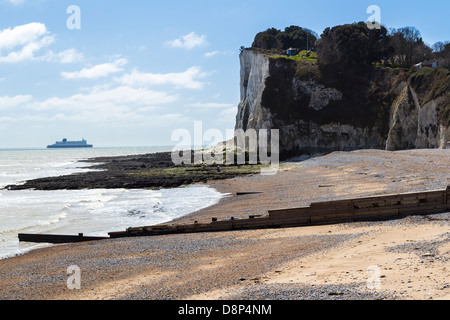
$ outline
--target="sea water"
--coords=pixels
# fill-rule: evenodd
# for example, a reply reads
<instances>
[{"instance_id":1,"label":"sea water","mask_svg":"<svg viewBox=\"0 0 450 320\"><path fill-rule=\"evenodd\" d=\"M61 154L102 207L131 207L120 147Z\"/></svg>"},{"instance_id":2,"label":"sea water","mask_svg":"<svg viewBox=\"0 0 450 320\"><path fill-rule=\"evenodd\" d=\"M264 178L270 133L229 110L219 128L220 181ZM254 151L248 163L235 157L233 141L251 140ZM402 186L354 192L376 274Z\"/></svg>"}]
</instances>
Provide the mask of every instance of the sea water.
<instances>
[{"instance_id":1,"label":"sea water","mask_svg":"<svg viewBox=\"0 0 450 320\"><path fill-rule=\"evenodd\" d=\"M11 257L46 245L18 242L18 233L59 234L76 235L81 232L88 236L108 236L108 232L123 231L130 227L147 226L171 221L217 203L224 195L206 186L192 186L183 188L151 190L102 189L45 191L29 190L11 191L3 188L8 185L22 183L30 179L57 176L89 171L92 164L80 162L80 160L98 157L142 154L172 150L168 147L150 147L146 148L110 148L41 150L37 149L17 150L0 150L0 259Z\"/></svg>"}]
</instances>

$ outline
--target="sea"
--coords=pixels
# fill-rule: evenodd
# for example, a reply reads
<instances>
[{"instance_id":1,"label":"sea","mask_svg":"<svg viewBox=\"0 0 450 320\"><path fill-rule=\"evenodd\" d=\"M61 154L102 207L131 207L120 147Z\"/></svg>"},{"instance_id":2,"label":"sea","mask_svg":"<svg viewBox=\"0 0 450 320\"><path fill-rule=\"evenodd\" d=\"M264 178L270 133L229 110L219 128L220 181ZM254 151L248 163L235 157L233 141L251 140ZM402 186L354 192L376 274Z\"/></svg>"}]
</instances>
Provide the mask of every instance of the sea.
<instances>
[{"instance_id":1,"label":"sea","mask_svg":"<svg viewBox=\"0 0 450 320\"><path fill-rule=\"evenodd\" d=\"M148 226L167 222L216 204L225 195L207 186L191 186L173 189L153 190L144 190L106 189L43 191L31 190L12 191L4 189L7 185L23 183L27 180L38 178L58 176L91 171L88 167L93 164L79 162L82 160L99 157L133 155L170 151L172 147L118 147L114 148L68 149L0 149L0 259L16 256L49 245L18 242L18 233L78 235L80 232L87 236L108 236L109 232L125 230L130 227Z\"/></svg>"}]
</instances>

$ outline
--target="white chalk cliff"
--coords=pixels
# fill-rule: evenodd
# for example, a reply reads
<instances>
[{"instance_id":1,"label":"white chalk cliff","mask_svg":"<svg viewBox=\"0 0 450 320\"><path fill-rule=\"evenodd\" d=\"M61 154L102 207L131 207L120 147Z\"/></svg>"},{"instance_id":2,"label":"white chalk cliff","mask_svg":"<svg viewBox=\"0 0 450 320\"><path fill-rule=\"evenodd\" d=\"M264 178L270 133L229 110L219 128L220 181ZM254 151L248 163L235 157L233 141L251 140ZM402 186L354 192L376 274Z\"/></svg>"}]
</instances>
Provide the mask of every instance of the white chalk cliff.
<instances>
[{"instance_id":1,"label":"white chalk cliff","mask_svg":"<svg viewBox=\"0 0 450 320\"><path fill-rule=\"evenodd\" d=\"M375 72L364 86L347 89L331 86L317 74L299 71L299 62L281 58L274 58L247 48L240 54L241 72L241 99L236 120L236 129L280 129L280 152L285 157L322 152L339 151L370 148L393 150L420 148L444 148L450 137L450 124L439 120L439 113L446 101L443 96L433 98L422 105L412 85L408 84L408 75L381 70Z\"/></svg>"}]
</instances>

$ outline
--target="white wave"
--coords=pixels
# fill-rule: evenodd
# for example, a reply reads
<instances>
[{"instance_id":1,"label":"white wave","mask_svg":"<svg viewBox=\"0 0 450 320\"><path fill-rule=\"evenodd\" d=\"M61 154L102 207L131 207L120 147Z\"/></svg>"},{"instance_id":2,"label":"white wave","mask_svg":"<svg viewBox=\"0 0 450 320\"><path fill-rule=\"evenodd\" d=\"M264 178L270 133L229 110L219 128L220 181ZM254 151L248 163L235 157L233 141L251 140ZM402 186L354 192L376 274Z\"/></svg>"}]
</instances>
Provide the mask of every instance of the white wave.
<instances>
[{"instance_id":1,"label":"white wave","mask_svg":"<svg viewBox=\"0 0 450 320\"><path fill-rule=\"evenodd\" d=\"M37 246L18 242L17 233L77 234L82 232L87 235L107 235L108 232L124 230L129 227L153 225L170 221L216 203L222 196L219 192L204 186L182 188L156 191L150 190L134 190L120 189L110 190L42 191L28 190L18 191L0 190L0 258L13 255ZM93 165L88 163L79 163L78 160L101 156L139 154L154 152L146 149L112 149L110 150L76 151L67 151L49 152L45 150L17 151L0 151L0 164L2 171L0 178L0 189L8 184L21 183L30 179L55 176L88 171L87 167Z\"/></svg>"},{"instance_id":2,"label":"white wave","mask_svg":"<svg viewBox=\"0 0 450 320\"><path fill-rule=\"evenodd\" d=\"M46 226L53 225L58 223L67 217L67 213L65 212L61 213L61 214L50 218L50 220L38 220L35 226L39 227L42 226Z\"/></svg>"},{"instance_id":3,"label":"white wave","mask_svg":"<svg viewBox=\"0 0 450 320\"><path fill-rule=\"evenodd\" d=\"M3 251L9 251L15 247L19 250L20 246L17 240L17 233L77 234L82 233L95 236L107 236L109 232L124 230L129 227L147 226L166 222L202 209L215 203L221 199L222 195L216 190L203 186L156 191L150 190L126 190L118 189L112 190L40 191L29 190L4 192L0 206L0 238L3 242L0 246L0 258ZM5 230L1 230L1 226L5 226Z\"/></svg>"}]
</instances>

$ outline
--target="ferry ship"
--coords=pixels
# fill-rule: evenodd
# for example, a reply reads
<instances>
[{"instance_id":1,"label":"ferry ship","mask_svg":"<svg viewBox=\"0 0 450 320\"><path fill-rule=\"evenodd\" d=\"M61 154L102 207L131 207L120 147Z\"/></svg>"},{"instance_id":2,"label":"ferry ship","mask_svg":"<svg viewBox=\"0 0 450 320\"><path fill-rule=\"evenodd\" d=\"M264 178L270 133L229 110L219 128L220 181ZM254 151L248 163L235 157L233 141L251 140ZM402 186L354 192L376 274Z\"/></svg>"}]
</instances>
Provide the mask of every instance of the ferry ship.
<instances>
[{"instance_id":1,"label":"ferry ship","mask_svg":"<svg viewBox=\"0 0 450 320\"><path fill-rule=\"evenodd\" d=\"M53 149L58 148L93 148L93 145L87 144L87 141L84 139L81 140L83 141L69 141L66 139L61 140L63 141L57 141L55 144L47 146L47 148Z\"/></svg>"}]
</instances>

